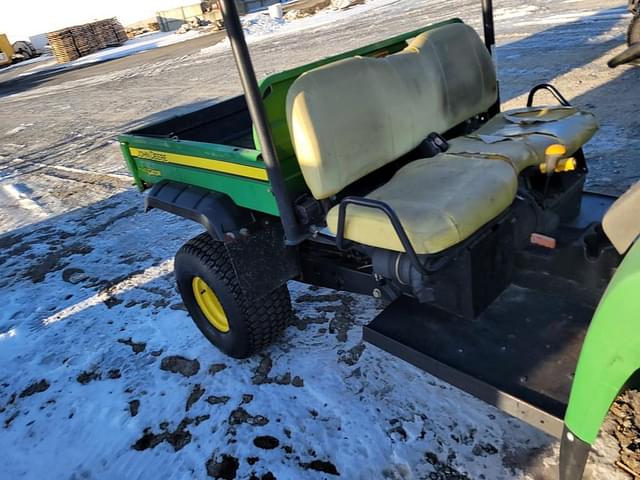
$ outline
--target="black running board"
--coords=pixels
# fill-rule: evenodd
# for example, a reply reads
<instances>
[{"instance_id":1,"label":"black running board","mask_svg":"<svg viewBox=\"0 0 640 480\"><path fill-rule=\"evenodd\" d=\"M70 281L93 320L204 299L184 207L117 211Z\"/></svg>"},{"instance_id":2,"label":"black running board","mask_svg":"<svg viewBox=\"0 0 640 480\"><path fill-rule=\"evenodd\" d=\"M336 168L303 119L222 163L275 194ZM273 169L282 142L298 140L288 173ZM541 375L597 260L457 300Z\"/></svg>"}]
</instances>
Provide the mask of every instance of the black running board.
<instances>
[{"instance_id":1,"label":"black running board","mask_svg":"<svg viewBox=\"0 0 640 480\"><path fill-rule=\"evenodd\" d=\"M566 298L511 285L479 318L473 321L465 321L424 305L409 297L402 297L395 301L364 328L363 336L365 341L386 351L486 402L558 438L562 438L563 422L574 372L581 346L593 312L592 308L571 302Z\"/></svg>"}]
</instances>

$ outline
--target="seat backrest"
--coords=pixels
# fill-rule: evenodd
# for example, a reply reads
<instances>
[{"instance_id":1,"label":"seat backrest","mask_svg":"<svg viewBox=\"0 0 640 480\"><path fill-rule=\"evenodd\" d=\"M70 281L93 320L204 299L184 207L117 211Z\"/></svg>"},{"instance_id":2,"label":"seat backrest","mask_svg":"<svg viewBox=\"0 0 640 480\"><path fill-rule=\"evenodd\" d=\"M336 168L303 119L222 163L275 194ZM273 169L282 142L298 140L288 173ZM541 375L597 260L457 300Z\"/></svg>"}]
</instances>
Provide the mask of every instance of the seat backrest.
<instances>
[{"instance_id":1,"label":"seat backrest","mask_svg":"<svg viewBox=\"0 0 640 480\"><path fill-rule=\"evenodd\" d=\"M603 217L602 226L604 231L616 249L620 254L624 254L640 236L640 182L636 182L621 196L616 200Z\"/></svg>"},{"instance_id":2,"label":"seat backrest","mask_svg":"<svg viewBox=\"0 0 640 480\"><path fill-rule=\"evenodd\" d=\"M432 132L443 133L458 124L488 109L497 99L496 77L491 57L475 31L469 26L459 23L444 26L419 35L403 51L383 58L353 57L306 72L293 83L287 95L287 119L294 149L305 180L315 198L320 199L329 197L360 178L409 152L417 146Z\"/></svg>"}]
</instances>

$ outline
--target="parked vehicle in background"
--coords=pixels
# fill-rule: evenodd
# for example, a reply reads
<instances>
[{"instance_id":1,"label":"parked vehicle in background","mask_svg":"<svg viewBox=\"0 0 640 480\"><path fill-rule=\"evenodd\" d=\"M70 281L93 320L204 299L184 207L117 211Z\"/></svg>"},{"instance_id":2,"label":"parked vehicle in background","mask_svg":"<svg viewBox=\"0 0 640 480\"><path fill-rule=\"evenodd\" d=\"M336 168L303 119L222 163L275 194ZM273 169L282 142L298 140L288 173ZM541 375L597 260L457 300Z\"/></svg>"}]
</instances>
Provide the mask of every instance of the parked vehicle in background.
<instances>
[{"instance_id":1,"label":"parked vehicle in background","mask_svg":"<svg viewBox=\"0 0 640 480\"><path fill-rule=\"evenodd\" d=\"M10 65L10 64L21 61L30 59L39 56L34 46L29 41L18 41L12 44L10 42L8 38L5 34L0 33L0 66Z\"/></svg>"}]
</instances>

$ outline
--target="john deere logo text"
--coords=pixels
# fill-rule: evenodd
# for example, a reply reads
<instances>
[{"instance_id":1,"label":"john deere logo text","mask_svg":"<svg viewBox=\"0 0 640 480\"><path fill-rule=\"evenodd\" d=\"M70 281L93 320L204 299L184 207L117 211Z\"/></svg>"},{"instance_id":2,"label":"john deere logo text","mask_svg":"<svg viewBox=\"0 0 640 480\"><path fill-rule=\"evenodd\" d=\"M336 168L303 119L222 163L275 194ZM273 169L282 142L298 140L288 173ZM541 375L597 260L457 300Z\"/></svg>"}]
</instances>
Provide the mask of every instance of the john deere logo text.
<instances>
[{"instance_id":1,"label":"john deere logo text","mask_svg":"<svg viewBox=\"0 0 640 480\"><path fill-rule=\"evenodd\" d=\"M166 153L162 152L147 150L138 150L135 155L144 159L161 162L166 162L168 161Z\"/></svg>"}]
</instances>

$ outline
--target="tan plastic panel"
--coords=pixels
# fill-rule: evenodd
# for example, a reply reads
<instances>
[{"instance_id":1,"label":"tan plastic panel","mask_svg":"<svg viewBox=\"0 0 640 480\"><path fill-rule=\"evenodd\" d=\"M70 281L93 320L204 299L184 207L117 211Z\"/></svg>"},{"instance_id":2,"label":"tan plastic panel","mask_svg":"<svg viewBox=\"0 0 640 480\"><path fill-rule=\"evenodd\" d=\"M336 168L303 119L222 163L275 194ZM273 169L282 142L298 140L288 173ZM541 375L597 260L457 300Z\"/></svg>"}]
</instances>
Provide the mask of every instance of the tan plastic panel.
<instances>
[{"instance_id":1,"label":"tan plastic panel","mask_svg":"<svg viewBox=\"0 0 640 480\"><path fill-rule=\"evenodd\" d=\"M616 249L620 254L624 254L640 235L640 182L637 182L628 189L622 196L617 199L604 216L602 224L606 234Z\"/></svg>"}]
</instances>

